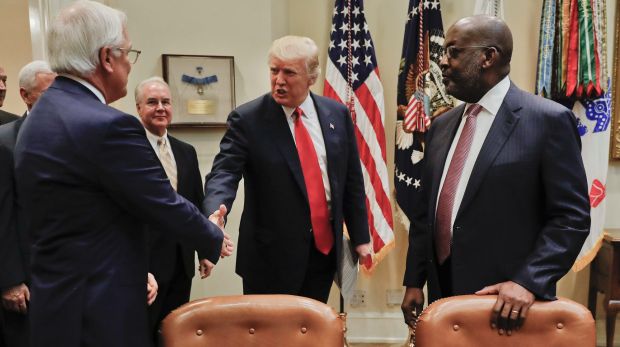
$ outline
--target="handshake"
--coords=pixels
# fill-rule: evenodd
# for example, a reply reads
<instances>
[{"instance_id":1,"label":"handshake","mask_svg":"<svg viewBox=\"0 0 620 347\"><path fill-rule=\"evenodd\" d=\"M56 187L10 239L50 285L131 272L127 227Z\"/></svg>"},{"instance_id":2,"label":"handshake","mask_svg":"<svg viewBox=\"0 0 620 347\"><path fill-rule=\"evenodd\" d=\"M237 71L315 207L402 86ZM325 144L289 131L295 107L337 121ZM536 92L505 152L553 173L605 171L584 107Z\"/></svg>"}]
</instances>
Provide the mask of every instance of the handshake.
<instances>
[{"instance_id":1,"label":"handshake","mask_svg":"<svg viewBox=\"0 0 620 347\"><path fill-rule=\"evenodd\" d=\"M222 230L224 237L221 249L220 256L222 258L232 255L234 248L234 244L229 235L224 232L225 217L227 212L226 206L222 204L219 208L207 218L213 223L217 225ZM153 274L149 272L147 275L147 302L150 306L155 300L158 293L158 284ZM215 265L207 259L200 259L198 270L202 279L203 279L209 276L212 270ZM24 303L24 310L26 306ZM29 299L29 293L28 295L28 301Z\"/></svg>"},{"instance_id":2,"label":"handshake","mask_svg":"<svg viewBox=\"0 0 620 347\"><path fill-rule=\"evenodd\" d=\"M234 248L234 244L229 235L224 231L225 217L227 213L227 209L225 205L221 204L218 210L214 211L208 218L211 222L217 225L222 231L224 235L220 256L222 258L232 255ZM208 259L200 259L198 270L202 279L203 279L209 276L214 266Z\"/></svg>"}]
</instances>

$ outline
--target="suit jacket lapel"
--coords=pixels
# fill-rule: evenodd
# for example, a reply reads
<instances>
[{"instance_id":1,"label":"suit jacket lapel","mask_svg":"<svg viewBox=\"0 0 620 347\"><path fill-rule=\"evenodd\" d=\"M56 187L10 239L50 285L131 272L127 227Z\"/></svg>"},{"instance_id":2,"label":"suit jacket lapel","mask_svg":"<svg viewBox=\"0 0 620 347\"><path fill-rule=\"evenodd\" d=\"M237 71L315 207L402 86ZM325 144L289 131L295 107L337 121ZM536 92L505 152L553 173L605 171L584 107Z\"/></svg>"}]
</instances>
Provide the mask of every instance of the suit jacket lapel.
<instances>
[{"instance_id":1,"label":"suit jacket lapel","mask_svg":"<svg viewBox=\"0 0 620 347\"><path fill-rule=\"evenodd\" d=\"M446 114L439 117L452 117L447 120L447 125L441 128L442 131L437 132L433 136L439 144L433 153L427 153L424 155L436 155L435 166L431 168L432 172L430 177L435 177L440 179L433 179L433 184L431 188L431 199L429 207L432 212L431 217L434 222L435 208L439 192L440 180L442 176L448 153L452 143L461 121L465 106L465 104L462 104L454 109L453 114Z\"/></svg>"},{"instance_id":2,"label":"suit jacket lapel","mask_svg":"<svg viewBox=\"0 0 620 347\"><path fill-rule=\"evenodd\" d=\"M266 113L266 116L270 125L271 135L276 147L284 157L294 178L298 185L303 195L307 198L307 194L302 170L297 151L286 116L281 106L269 95L268 97L268 109Z\"/></svg>"},{"instance_id":3,"label":"suit jacket lapel","mask_svg":"<svg viewBox=\"0 0 620 347\"><path fill-rule=\"evenodd\" d=\"M511 82L511 86L500 108L485 140L475 163L459 209L459 213L465 209L472 200L481 184L489 168L507 141L519 120L519 116L515 113L521 109L521 107L516 99L516 94L520 92Z\"/></svg>"}]
</instances>

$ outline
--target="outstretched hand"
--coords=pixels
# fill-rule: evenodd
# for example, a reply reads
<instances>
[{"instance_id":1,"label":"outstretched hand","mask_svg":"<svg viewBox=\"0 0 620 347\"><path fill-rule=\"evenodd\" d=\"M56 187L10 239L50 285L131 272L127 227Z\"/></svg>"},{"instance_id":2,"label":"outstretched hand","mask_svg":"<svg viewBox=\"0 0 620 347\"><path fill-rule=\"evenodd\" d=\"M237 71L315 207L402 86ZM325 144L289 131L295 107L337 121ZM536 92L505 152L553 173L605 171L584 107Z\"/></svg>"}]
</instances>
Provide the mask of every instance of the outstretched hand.
<instances>
[{"instance_id":1,"label":"outstretched hand","mask_svg":"<svg viewBox=\"0 0 620 347\"><path fill-rule=\"evenodd\" d=\"M220 257L223 258L232 255L232 254L234 250L234 244L232 240L228 234L224 232L224 237L221 250Z\"/></svg>"},{"instance_id":2,"label":"outstretched hand","mask_svg":"<svg viewBox=\"0 0 620 347\"><path fill-rule=\"evenodd\" d=\"M222 258L232 255L234 248L234 243L231 238L230 235L224 232L225 221L225 217L227 213L227 209L224 204L220 204L219 209L214 212L207 218L212 222L218 226L222 231L224 235L220 256ZM203 277L203 278L208 276L208 274Z\"/></svg>"},{"instance_id":3,"label":"outstretched hand","mask_svg":"<svg viewBox=\"0 0 620 347\"><path fill-rule=\"evenodd\" d=\"M227 209L225 205L224 204L220 204L219 209L213 212L208 218L209 220L215 224L222 230L224 230L225 224L225 217L227 213Z\"/></svg>"},{"instance_id":4,"label":"outstretched hand","mask_svg":"<svg viewBox=\"0 0 620 347\"><path fill-rule=\"evenodd\" d=\"M506 333L509 337L513 331L518 331L521 327L527 315L529 309L535 300L535 295L522 286L512 281L507 281L486 287L476 292L475 295L484 295L497 294L498 297L492 311L491 320L491 329L497 329L500 335Z\"/></svg>"}]
</instances>

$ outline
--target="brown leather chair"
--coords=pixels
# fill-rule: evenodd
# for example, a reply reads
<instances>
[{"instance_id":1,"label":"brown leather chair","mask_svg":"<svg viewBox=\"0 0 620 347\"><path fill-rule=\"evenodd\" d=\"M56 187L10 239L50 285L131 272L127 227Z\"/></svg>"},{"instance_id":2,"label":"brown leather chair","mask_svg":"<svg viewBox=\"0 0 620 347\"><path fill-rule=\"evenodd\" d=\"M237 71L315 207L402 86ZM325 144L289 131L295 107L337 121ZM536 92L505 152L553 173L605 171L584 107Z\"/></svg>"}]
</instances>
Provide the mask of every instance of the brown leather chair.
<instances>
[{"instance_id":1,"label":"brown leather chair","mask_svg":"<svg viewBox=\"0 0 620 347\"><path fill-rule=\"evenodd\" d=\"M452 297L439 300L428 306L418 318L413 335L414 346L419 347L567 347L594 347L596 342L594 320L589 310L582 305L564 298L549 302L538 301L533 304L521 329L510 336L500 336L497 331L490 328L491 311L497 296L486 296L466 295Z\"/></svg>"},{"instance_id":2,"label":"brown leather chair","mask_svg":"<svg viewBox=\"0 0 620 347\"><path fill-rule=\"evenodd\" d=\"M343 322L331 307L318 301L307 298L288 295L240 295L207 298L190 302L170 313L162 323L161 332L165 347L174 347L215 346L219 347L260 346L301 346L342 347L344 339Z\"/></svg>"}]
</instances>

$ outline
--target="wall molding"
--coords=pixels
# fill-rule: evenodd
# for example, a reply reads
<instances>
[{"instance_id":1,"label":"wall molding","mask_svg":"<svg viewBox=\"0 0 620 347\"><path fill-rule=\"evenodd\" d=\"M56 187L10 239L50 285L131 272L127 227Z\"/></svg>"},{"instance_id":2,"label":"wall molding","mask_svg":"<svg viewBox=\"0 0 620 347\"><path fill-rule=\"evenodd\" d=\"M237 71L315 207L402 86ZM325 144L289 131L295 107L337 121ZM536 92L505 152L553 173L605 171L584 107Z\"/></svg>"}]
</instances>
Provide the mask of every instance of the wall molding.
<instances>
[{"instance_id":1,"label":"wall molding","mask_svg":"<svg viewBox=\"0 0 620 347\"><path fill-rule=\"evenodd\" d=\"M356 312L347 313L347 342L352 343L405 343L409 334L408 329L404 323L402 314L395 312L366 312L362 313Z\"/></svg>"}]
</instances>

